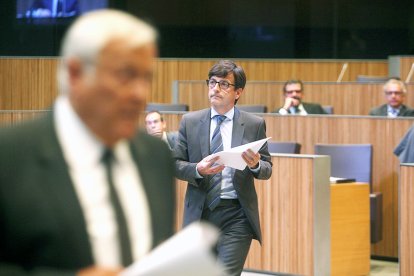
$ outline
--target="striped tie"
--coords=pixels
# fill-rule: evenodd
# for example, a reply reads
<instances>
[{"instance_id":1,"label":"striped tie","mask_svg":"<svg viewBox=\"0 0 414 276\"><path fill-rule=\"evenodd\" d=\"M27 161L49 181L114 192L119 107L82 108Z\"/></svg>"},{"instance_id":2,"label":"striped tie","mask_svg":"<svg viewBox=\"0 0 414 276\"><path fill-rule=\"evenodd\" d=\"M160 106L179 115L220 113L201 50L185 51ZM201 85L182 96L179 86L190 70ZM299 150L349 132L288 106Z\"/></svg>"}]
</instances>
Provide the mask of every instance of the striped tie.
<instances>
[{"instance_id":1,"label":"striped tie","mask_svg":"<svg viewBox=\"0 0 414 276\"><path fill-rule=\"evenodd\" d=\"M221 184L222 176L221 172L212 176L209 183L207 190L207 205L210 210L214 210L217 205L219 204L220 200ZM222 123L227 117L223 115L217 115L213 117L217 119L217 124L212 137L210 145L210 154L222 151L223 149L223 143L221 134L220 127Z\"/></svg>"}]
</instances>

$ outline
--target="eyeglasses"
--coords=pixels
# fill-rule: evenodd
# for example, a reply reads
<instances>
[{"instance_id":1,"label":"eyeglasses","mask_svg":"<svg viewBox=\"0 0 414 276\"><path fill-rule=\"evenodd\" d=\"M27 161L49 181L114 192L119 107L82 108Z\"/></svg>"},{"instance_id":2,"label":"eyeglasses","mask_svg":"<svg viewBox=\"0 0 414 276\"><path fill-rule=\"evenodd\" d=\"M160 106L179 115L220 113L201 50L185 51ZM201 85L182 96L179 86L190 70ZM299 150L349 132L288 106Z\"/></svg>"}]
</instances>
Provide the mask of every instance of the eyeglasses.
<instances>
[{"instance_id":1,"label":"eyeglasses","mask_svg":"<svg viewBox=\"0 0 414 276\"><path fill-rule=\"evenodd\" d=\"M403 92L401 91L385 91L385 95L390 96L393 94L397 96L399 96L403 95Z\"/></svg>"},{"instance_id":2,"label":"eyeglasses","mask_svg":"<svg viewBox=\"0 0 414 276\"><path fill-rule=\"evenodd\" d=\"M206 80L206 82L207 84L210 89L214 89L217 83L218 84L219 84L220 89L226 90L229 89L230 86L236 86L233 84L229 83L229 82L224 80L218 81L217 81L214 79L209 79L211 80Z\"/></svg>"},{"instance_id":3,"label":"eyeglasses","mask_svg":"<svg viewBox=\"0 0 414 276\"><path fill-rule=\"evenodd\" d=\"M292 90L288 91L285 91L286 94L293 94L293 92L300 93L303 91L301 90Z\"/></svg>"}]
</instances>

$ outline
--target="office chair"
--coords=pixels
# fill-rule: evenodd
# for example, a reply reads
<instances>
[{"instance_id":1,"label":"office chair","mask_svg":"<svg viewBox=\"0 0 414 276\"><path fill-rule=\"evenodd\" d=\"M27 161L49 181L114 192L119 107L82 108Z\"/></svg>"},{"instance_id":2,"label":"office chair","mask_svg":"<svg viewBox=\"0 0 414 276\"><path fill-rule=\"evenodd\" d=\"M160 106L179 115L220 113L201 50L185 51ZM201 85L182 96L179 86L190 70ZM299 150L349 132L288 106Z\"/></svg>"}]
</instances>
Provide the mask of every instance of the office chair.
<instances>
[{"instance_id":1,"label":"office chair","mask_svg":"<svg viewBox=\"0 0 414 276\"><path fill-rule=\"evenodd\" d=\"M343 178L350 178L354 179L358 182L364 182L369 183L371 192L370 197L370 211L371 233L371 243L375 243L382 240L382 193L372 193L372 144L316 144L314 149L316 155L329 155L331 158L331 176Z\"/></svg>"},{"instance_id":2,"label":"office chair","mask_svg":"<svg viewBox=\"0 0 414 276\"><path fill-rule=\"evenodd\" d=\"M268 141L268 147L269 153L281 153L294 154L298 154L300 153L301 145L300 143L294 142L284 142Z\"/></svg>"},{"instance_id":3,"label":"office chair","mask_svg":"<svg viewBox=\"0 0 414 276\"><path fill-rule=\"evenodd\" d=\"M236 105L236 109L237 108L240 110L253 113L266 113L267 111L267 106L265 105Z\"/></svg>"},{"instance_id":4,"label":"office chair","mask_svg":"<svg viewBox=\"0 0 414 276\"><path fill-rule=\"evenodd\" d=\"M189 106L186 104L180 104L162 103L147 103L146 110L147 111L155 111L153 110L160 111L185 111L183 112L189 111Z\"/></svg>"}]
</instances>

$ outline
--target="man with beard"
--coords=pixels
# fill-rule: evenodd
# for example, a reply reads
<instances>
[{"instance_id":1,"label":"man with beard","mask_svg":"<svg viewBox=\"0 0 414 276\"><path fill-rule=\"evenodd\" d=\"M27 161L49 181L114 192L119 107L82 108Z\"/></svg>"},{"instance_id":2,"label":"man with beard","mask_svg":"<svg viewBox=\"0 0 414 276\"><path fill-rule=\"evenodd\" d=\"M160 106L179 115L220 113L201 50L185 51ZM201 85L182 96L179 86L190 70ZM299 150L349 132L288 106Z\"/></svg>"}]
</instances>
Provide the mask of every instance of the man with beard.
<instances>
[{"instance_id":1,"label":"man with beard","mask_svg":"<svg viewBox=\"0 0 414 276\"><path fill-rule=\"evenodd\" d=\"M288 80L284 85L283 89L285 98L285 101L283 107L277 109L273 112L281 115L292 114L298 115L319 114L327 114L327 113L320 104L314 103L307 103L302 101L304 93L303 92L303 85L302 81L298 80Z\"/></svg>"}]
</instances>

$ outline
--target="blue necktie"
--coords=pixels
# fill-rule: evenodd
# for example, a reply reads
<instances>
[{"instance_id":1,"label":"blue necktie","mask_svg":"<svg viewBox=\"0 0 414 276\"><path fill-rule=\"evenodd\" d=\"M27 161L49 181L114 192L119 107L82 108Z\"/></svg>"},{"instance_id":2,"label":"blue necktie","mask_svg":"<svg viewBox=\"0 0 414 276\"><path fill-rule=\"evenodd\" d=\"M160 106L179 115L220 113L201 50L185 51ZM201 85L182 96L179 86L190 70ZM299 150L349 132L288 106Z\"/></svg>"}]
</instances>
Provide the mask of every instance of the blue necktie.
<instances>
[{"instance_id":1,"label":"blue necktie","mask_svg":"<svg viewBox=\"0 0 414 276\"><path fill-rule=\"evenodd\" d=\"M214 210L220 202L221 184L222 176L221 172L212 176L209 182L207 189L207 205L210 210ZM227 117L223 115L217 115L213 117L217 119L217 124L212 137L210 145L210 154L222 151L223 149L223 143L221 134L220 127L222 123Z\"/></svg>"},{"instance_id":2,"label":"blue necktie","mask_svg":"<svg viewBox=\"0 0 414 276\"><path fill-rule=\"evenodd\" d=\"M399 114L399 110L397 109L391 108L390 111L391 115L390 113L391 116L389 117L398 117Z\"/></svg>"}]
</instances>

